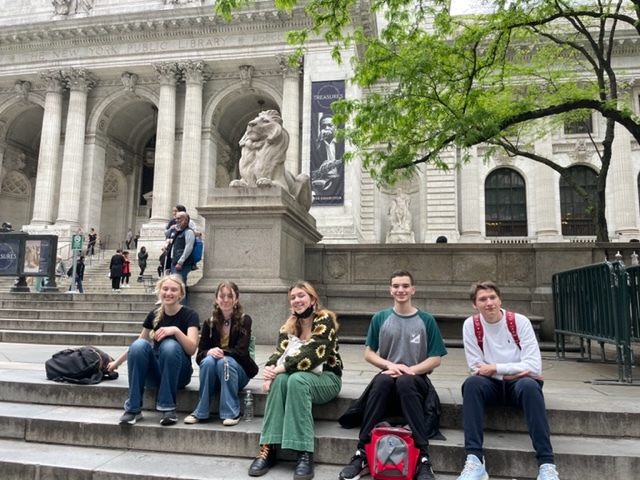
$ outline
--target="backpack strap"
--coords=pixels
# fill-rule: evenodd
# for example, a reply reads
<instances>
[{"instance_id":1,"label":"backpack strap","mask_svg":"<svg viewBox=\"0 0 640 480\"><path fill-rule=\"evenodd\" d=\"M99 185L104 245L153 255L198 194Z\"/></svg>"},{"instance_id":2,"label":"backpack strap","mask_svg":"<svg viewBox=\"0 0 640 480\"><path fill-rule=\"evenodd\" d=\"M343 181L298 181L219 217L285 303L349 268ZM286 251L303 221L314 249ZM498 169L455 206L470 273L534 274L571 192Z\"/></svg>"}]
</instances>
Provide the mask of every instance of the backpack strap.
<instances>
[{"instance_id":1,"label":"backpack strap","mask_svg":"<svg viewBox=\"0 0 640 480\"><path fill-rule=\"evenodd\" d=\"M484 352L483 349L483 334L484 334L482 325L480 319L480 315L476 313L473 317L474 331L477 341L478 345L482 352Z\"/></svg>"},{"instance_id":2,"label":"backpack strap","mask_svg":"<svg viewBox=\"0 0 640 480\"><path fill-rule=\"evenodd\" d=\"M520 341L517 332L515 317L515 313L512 311L505 311L506 322L509 330L517 347L521 350ZM475 314L473 317L474 331L477 341L479 347L483 352L483 339L484 333L479 314Z\"/></svg>"},{"instance_id":3,"label":"backpack strap","mask_svg":"<svg viewBox=\"0 0 640 480\"><path fill-rule=\"evenodd\" d=\"M515 313L512 311L506 311L506 320L507 326L512 336L514 341L521 351L520 340L517 333L515 317Z\"/></svg>"}]
</instances>

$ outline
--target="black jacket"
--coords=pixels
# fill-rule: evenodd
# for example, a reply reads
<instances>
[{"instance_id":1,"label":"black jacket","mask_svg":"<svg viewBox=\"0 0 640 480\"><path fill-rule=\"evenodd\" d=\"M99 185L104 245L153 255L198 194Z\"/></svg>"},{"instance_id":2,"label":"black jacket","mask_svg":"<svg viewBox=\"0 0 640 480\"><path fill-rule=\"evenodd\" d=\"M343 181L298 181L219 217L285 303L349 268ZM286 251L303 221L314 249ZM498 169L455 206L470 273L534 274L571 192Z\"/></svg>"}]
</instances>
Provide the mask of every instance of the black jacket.
<instances>
[{"instance_id":1,"label":"black jacket","mask_svg":"<svg viewBox=\"0 0 640 480\"><path fill-rule=\"evenodd\" d=\"M233 320L230 326L229 340L229 344L224 353L234 358L243 369L249 378L253 378L258 372L259 368L249 353L252 321L251 317L245 314L242 319L243 332L241 332L239 327ZM198 365L206 356L208 351L212 348L217 347L221 347L220 338L218 332L215 328L211 328L211 322L210 319L204 322L201 332L196 359Z\"/></svg>"}]
</instances>

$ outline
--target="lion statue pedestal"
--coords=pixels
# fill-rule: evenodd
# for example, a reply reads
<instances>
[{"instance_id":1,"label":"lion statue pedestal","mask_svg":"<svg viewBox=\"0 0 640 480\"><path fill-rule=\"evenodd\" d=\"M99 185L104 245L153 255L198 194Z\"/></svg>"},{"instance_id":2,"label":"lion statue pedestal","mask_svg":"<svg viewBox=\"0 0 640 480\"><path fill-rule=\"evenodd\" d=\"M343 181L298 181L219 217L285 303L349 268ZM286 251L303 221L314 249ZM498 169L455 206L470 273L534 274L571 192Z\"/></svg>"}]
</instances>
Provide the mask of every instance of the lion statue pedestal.
<instances>
[{"instance_id":1,"label":"lion statue pedestal","mask_svg":"<svg viewBox=\"0 0 640 480\"><path fill-rule=\"evenodd\" d=\"M305 245L318 243L322 237L316 228L315 218L287 192L277 186L266 188L219 188L212 191L205 206L196 209L207 220L204 238L203 278L195 285L189 287L189 305L197 309L201 315L210 316L213 291L221 280L232 280L238 284L242 303L246 311L255 319L254 330L258 343L273 343L274 335L287 314L286 290L293 282L305 278Z\"/></svg>"}]
</instances>

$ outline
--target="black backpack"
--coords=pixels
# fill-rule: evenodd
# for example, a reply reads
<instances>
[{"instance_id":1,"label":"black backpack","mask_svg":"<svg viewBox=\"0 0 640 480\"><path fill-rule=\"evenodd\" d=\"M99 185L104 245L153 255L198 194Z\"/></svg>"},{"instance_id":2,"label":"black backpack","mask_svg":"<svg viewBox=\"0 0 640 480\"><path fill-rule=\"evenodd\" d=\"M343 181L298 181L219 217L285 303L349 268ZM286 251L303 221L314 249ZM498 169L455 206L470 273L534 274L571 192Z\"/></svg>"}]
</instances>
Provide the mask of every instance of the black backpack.
<instances>
[{"instance_id":1,"label":"black backpack","mask_svg":"<svg viewBox=\"0 0 640 480\"><path fill-rule=\"evenodd\" d=\"M65 382L88 385L92 384L96 384L103 380L112 380L117 379L119 375L117 371L108 371L107 366L114 359L98 348L91 346L85 346L79 348L62 350L54 354L51 359L47 360L45 364L46 375L48 379L58 382Z\"/></svg>"}]
</instances>

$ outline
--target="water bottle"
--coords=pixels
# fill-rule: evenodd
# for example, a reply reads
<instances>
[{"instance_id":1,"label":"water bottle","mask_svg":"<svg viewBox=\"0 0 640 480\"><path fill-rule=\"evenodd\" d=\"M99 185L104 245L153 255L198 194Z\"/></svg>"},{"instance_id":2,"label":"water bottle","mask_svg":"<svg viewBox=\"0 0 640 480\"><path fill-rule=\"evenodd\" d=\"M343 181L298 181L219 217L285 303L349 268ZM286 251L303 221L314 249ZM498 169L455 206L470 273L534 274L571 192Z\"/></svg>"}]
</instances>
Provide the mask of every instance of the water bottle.
<instances>
[{"instance_id":1,"label":"water bottle","mask_svg":"<svg viewBox=\"0 0 640 480\"><path fill-rule=\"evenodd\" d=\"M251 390L247 390L244 399L244 420L248 422L252 421L254 417L254 401L253 396Z\"/></svg>"}]
</instances>

